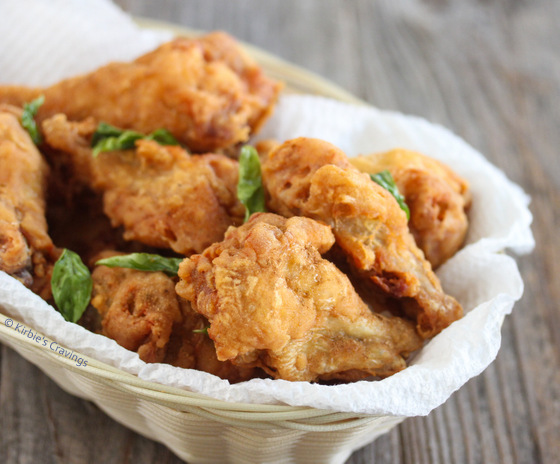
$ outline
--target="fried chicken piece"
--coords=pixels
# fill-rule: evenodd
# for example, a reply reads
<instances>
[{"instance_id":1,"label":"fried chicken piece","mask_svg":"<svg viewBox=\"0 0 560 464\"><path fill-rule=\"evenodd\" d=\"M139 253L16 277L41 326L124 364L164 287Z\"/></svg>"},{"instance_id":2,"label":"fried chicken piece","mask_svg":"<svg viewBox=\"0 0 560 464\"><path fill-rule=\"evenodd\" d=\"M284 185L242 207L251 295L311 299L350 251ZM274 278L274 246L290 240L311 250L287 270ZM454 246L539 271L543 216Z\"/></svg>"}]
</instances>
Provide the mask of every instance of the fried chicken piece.
<instances>
[{"instance_id":1,"label":"fried chicken piece","mask_svg":"<svg viewBox=\"0 0 560 464\"><path fill-rule=\"evenodd\" d=\"M408 229L406 216L390 193L352 166L343 152L329 143L317 139L299 138L284 143L269 154L262 163L263 182L270 195L269 208L285 216L304 216L325 222L332 227L337 243L344 252L352 268L364 278L368 279L379 289L391 296L400 299L399 303L406 316L416 319L418 332L426 339L433 336L462 316L462 308L456 300L443 292L440 283Z\"/></svg>"},{"instance_id":2,"label":"fried chicken piece","mask_svg":"<svg viewBox=\"0 0 560 464\"><path fill-rule=\"evenodd\" d=\"M88 190L77 192L67 201L62 197L57 197L55 189L68 179L63 178L53 179L58 176L51 170L49 186L49 199L47 211L47 219L49 226L49 234L58 247L70 249L81 257L83 262L88 262L103 250L112 249L128 253L139 252L160 252L138 242L131 241L127 242L123 238L122 229L112 227L110 219L103 213L102 198Z\"/></svg>"},{"instance_id":3,"label":"fried chicken piece","mask_svg":"<svg viewBox=\"0 0 560 464\"><path fill-rule=\"evenodd\" d=\"M163 362L173 325L181 322L182 317L173 282L162 272L144 272L121 268L110 268L100 265L92 272L93 288L91 304L97 309L102 319L103 334L115 340L120 345L129 350L138 352L141 359L147 362Z\"/></svg>"},{"instance_id":4,"label":"fried chicken piece","mask_svg":"<svg viewBox=\"0 0 560 464\"><path fill-rule=\"evenodd\" d=\"M254 144L254 147L257 151L260 157L262 158L267 156L269 152L280 145L280 142L274 139L265 139L259 141Z\"/></svg>"},{"instance_id":5,"label":"fried chicken piece","mask_svg":"<svg viewBox=\"0 0 560 464\"><path fill-rule=\"evenodd\" d=\"M239 366L260 366L274 378L296 381L316 381L322 379L356 380L370 376L385 377L406 367L405 357L421 345L421 339L416 333L412 323L396 317L388 317L373 313L355 292L347 277L330 262L320 257L334 244L334 236L328 226L308 218L296 217L288 219L269 213L258 213L241 227L229 229L223 242L214 244L201 254L185 259L180 266L179 275L182 280L177 286L177 293L191 302L193 309L208 318L210 325L208 333L215 343L218 360L230 360Z\"/></svg>"},{"instance_id":6,"label":"fried chicken piece","mask_svg":"<svg viewBox=\"0 0 560 464\"><path fill-rule=\"evenodd\" d=\"M151 140L138 140L134 150L103 152L94 158L90 145L91 136L95 130L95 124L92 118L79 123L67 121L65 115L58 115L43 122L45 141L52 149L61 151L50 155L50 160L55 165L71 166L69 177L103 195L104 212L111 219L113 227L124 226L124 239L138 241L146 245L162 248L170 248L181 254L200 252L213 242L221 240L229 225L242 223L245 207L237 200L236 191L238 172L237 162L221 155L212 154L197 156L192 156L178 146L162 146Z\"/></svg>"},{"instance_id":7,"label":"fried chicken piece","mask_svg":"<svg viewBox=\"0 0 560 464\"><path fill-rule=\"evenodd\" d=\"M16 278L45 299L50 298L50 278L53 265L58 256L58 251L54 246L48 234L45 212L45 193L49 168L28 134L20 125L21 109L2 105L0 111L0 269Z\"/></svg>"},{"instance_id":8,"label":"fried chicken piece","mask_svg":"<svg viewBox=\"0 0 560 464\"><path fill-rule=\"evenodd\" d=\"M215 375L232 383L236 383L258 377L262 375L259 370L251 366L236 366L232 362L218 360L214 343L208 335L204 333L208 325L208 321L193 310L189 302L179 297L178 298L183 316L183 323L174 327L170 338L166 356L164 362L178 367L195 369Z\"/></svg>"},{"instance_id":9,"label":"fried chicken piece","mask_svg":"<svg viewBox=\"0 0 560 464\"><path fill-rule=\"evenodd\" d=\"M178 38L131 62L125 63L112 63L89 74L68 79L45 89L32 89L15 86L0 87L0 101L21 105L43 94L46 100L36 117L40 122L59 113L66 114L70 120L80 121L90 116L121 128L131 129L147 134L159 128L167 129L193 152L202 153L227 148L248 140L249 136L257 131L272 111L281 88L279 83L266 77L260 67L241 49L233 38L223 33L215 33L197 38Z\"/></svg>"},{"instance_id":10,"label":"fried chicken piece","mask_svg":"<svg viewBox=\"0 0 560 464\"><path fill-rule=\"evenodd\" d=\"M361 171L373 174L386 170L391 173L400 192L404 197L410 211L409 228L418 246L435 269L458 251L464 242L468 227L467 211L470 207L471 199L468 183L447 166L437 160L413 151L402 149L396 149L391 151L350 158L350 163Z\"/></svg>"},{"instance_id":11,"label":"fried chicken piece","mask_svg":"<svg viewBox=\"0 0 560 464\"><path fill-rule=\"evenodd\" d=\"M146 272L122 268L111 268L104 266L97 266L92 273L93 287L91 304L98 312L101 318L101 333L114 340L126 349L137 352L142 360L149 363L165 362L179 367L196 369L211 373L232 382L237 382L251 378L255 375L255 370L250 368L239 368L228 362L222 362L217 360L213 342L206 334L193 332L204 328L208 322L201 316L193 311L189 303L178 296L175 291L175 280L161 272ZM99 254L97 259L113 256L120 253L108 251Z\"/></svg>"}]
</instances>

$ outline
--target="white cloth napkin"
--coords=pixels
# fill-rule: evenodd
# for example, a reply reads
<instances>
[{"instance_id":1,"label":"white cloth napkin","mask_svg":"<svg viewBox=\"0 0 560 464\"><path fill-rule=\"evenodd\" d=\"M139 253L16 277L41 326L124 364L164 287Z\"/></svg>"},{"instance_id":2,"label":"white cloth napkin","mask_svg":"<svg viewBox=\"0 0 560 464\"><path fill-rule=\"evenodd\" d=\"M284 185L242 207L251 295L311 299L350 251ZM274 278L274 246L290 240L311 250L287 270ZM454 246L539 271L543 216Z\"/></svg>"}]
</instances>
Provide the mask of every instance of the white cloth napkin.
<instances>
[{"instance_id":1,"label":"white cloth napkin","mask_svg":"<svg viewBox=\"0 0 560 464\"><path fill-rule=\"evenodd\" d=\"M307 406L344 412L409 416L424 415L441 404L468 380L483 371L495 358L501 342L500 330L503 320L523 293L523 284L515 260L502 252L509 249L517 253L528 253L535 244L530 229L532 217L528 209L529 197L468 144L445 129L418 118L338 102L318 97L290 95L282 97L276 111L259 136L284 140L298 136L319 137L334 143L351 156L399 147L417 150L445 162L470 182L473 195L470 230L465 247L439 269L438 274L446 291L456 297L468 314L428 342L405 370L381 381L362 381L350 384L329 386L279 380L257 379L234 385L206 373L159 364L147 364L112 340L89 332L78 325L65 322L58 312L15 280L0 271L0 304L8 315L22 321L61 345L137 375L141 378L202 393L214 398L234 402ZM139 29L130 19L107 0L85 2L78 0L22 0L0 3L0 81L14 84L47 85L61 78L84 72L111 60L133 58L167 39L168 35Z\"/></svg>"}]
</instances>

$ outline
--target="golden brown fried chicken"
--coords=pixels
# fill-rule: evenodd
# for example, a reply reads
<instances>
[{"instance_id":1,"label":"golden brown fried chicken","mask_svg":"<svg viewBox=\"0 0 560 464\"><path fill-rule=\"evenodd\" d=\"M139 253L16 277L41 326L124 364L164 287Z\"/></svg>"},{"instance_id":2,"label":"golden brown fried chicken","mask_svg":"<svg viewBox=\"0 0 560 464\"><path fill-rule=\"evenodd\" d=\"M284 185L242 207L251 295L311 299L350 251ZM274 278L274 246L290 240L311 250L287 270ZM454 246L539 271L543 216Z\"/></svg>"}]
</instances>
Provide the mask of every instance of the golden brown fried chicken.
<instances>
[{"instance_id":1,"label":"golden brown fried chicken","mask_svg":"<svg viewBox=\"0 0 560 464\"><path fill-rule=\"evenodd\" d=\"M111 220L114 227L124 226L124 239L138 241L150 246L172 249L181 254L200 252L213 242L221 240L228 226L241 223L244 216L244 208L236 196L238 169L237 162L221 155L192 156L178 146L162 146L151 140L138 140L134 150L103 152L94 158L90 145L91 136L96 129L92 118L80 123L68 122L64 115L58 115L43 122L46 145L60 152L50 155L51 163L71 167L69 177L86 186L103 195L104 211Z\"/></svg>"},{"instance_id":2,"label":"golden brown fried chicken","mask_svg":"<svg viewBox=\"0 0 560 464\"><path fill-rule=\"evenodd\" d=\"M204 329L207 323L204 318L192 310L190 304L175 293L175 280L161 272L147 272L121 268L111 268L104 266L97 266L92 274L93 288L91 304L95 307L101 318L102 333L115 341L126 349L137 352L140 358L148 363L163 362L185 368L192 368L208 372L233 382L246 380L254 376L254 369L239 368L228 362L222 362L217 360L213 343L207 335L192 331ZM100 254L98 258L113 256L118 253L107 251Z\"/></svg>"},{"instance_id":3,"label":"golden brown fried chicken","mask_svg":"<svg viewBox=\"0 0 560 464\"><path fill-rule=\"evenodd\" d=\"M400 192L404 197L410 211L409 228L418 246L424 253L434 269L455 254L463 244L468 227L467 213L471 201L468 183L444 164L417 152L401 149L396 149L388 152L371 154L350 159L351 164L363 172L374 174L386 170L390 171Z\"/></svg>"},{"instance_id":4,"label":"golden brown fried chicken","mask_svg":"<svg viewBox=\"0 0 560 464\"><path fill-rule=\"evenodd\" d=\"M236 366L232 362L218 360L214 343L205 332L208 322L204 317L195 312L187 301L179 297L183 318L182 324L173 328L164 362L178 367L195 369L215 375L232 383L236 383L261 376L262 372L253 367L245 366Z\"/></svg>"},{"instance_id":5,"label":"golden brown fried chicken","mask_svg":"<svg viewBox=\"0 0 560 464\"><path fill-rule=\"evenodd\" d=\"M215 343L218 360L230 360L239 366L259 366L275 378L297 381L315 381L321 379L355 380L371 376L387 376L406 367L404 358L421 345L421 340L410 322L373 313L355 292L347 277L330 262L320 257L334 244L334 236L328 226L307 218L296 217L288 219L269 213L254 214L244 226L229 229L223 242L214 244L202 253L183 260L179 273L181 279L176 292L190 301L196 311L208 318L210 325L208 332Z\"/></svg>"},{"instance_id":6,"label":"golden brown fried chicken","mask_svg":"<svg viewBox=\"0 0 560 464\"><path fill-rule=\"evenodd\" d=\"M259 141L254 144L254 148L256 149L259 155L259 157L263 158L267 156L269 152L273 150L275 148L281 144L276 140L274 139L265 139Z\"/></svg>"},{"instance_id":7,"label":"golden brown fried chicken","mask_svg":"<svg viewBox=\"0 0 560 464\"><path fill-rule=\"evenodd\" d=\"M281 85L265 76L259 66L241 50L233 38L223 33L213 33L197 39L178 38L129 63L112 63L86 75L68 79L45 89L31 89L14 86L0 87L0 102L9 102L21 105L43 93L45 101L36 118L41 121L59 113L66 114L70 120L80 121L90 116L121 128L131 129L147 134L164 127L193 152L205 152L223 149L247 141L250 135L258 130L271 112L276 101Z\"/></svg>"},{"instance_id":8,"label":"golden brown fried chicken","mask_svg":"<svg viewBox=\"0 0 560 464\"><path fill-rule=\"evenodd\" d=\"M129 350L138 352L140 358L147 362L163 362L173 325L181 323L182 317L179 302L175 293L173 281L161 272L144 272L121 268L109 268L99 265L92 274L94 284L91 303L98 311L102 319L103 334L115 340L120 345Z\"/></svg>"},{"instance_id":9,"label":"golden brown fried chicken","mask_svg":"<svg viewBox=\"0 0 560 464\"><path fill-rule=\"evenodd\" d=\"M0 109L0 269L13 276L46 299L50 298L50 275L58 254L48 234L45 216L45 192L49 169L30 137L20 124L21 110L3 105Z\"/></svg>"},{"instance_id":10,"label":"golden brown fried chicken","mask_svg":"<svg viewBox=\"0 0 560 464\"><path fill-rule=\"evenodd\" d=\"M329 143L317 139L299 138L284 143L269 154L262 163L263 181L270 195L269 208L285 216L304 216L325 222L332 227L337 243L347 256L350 264L358 274L370 281L387 294L400 299L400 303L406 315L416 319L418 332L425 338L433 336L462 316L462 308L456 300L443 292L440 283L408 229L406 216L390 193L352 166L343 152Z\"/></svg>"}]
</instances>

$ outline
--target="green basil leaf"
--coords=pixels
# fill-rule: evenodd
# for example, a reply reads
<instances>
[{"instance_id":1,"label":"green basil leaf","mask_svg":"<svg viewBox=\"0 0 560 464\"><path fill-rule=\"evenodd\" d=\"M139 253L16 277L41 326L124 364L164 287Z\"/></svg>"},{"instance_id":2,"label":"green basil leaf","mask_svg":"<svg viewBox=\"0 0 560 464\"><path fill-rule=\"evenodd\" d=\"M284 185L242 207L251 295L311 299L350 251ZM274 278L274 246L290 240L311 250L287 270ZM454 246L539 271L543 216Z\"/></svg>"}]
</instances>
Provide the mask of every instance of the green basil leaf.
<instances>
[{"instance_id":1,"label":"green basil leaf","mask_svg":"<svg viewBox=\"0 0 560 464\"><path fill-rule=\"evenodd\" d=\"M97 127L96 132L92 135L91 146L93 147L98 144L102 140L111 137L118 137L124 131L105 122L100 122Z\"/></svg>"},{"instance_id":2,"label":"green basil leaf","mask_svg":"<svg viewBox=\"0 0 560 464\"><path fill-rule=\"evenodd\" d=\"M389 191L397 201L400 207L406 214L407 220L410 219L410 211L406 203L404 197L400 193L393 178L389 170L384 170L374 175L370 174L371 179L382 187Z\"/></svg>"},{"instance_id":3,"label":"green basil leaf","mask_svg":"<svg viewBox=\"0 0 560 464\"><path fill-rule=\"evenodd\" d=\"M101 152L120 150L133 149L135 145L136 140L142 139L144 137L140 134L136 133L132 131L126 131L117 137L109 137L101 139L97 143L93 148L92 154L95 157Z\"/></svg>"},{"instance_id":4,"label":"green basil leaf","mask_svg":"<svg viewBox=\"0 0 560 464\"><path fill-rule=\"evenodd\" d=\"M33 141L36 145L40 145L42 142L42 138L40 133L36 122L34 118L36 115L40 107L44 102L45 98L43 94L41 96L34 100L29 103L25 103L23 106L23 112L21 118L21 124L23 128L27 130Z\"/></svg>"},{"instance_id":5,"label":"green basil leaf","mask_svg":"<svg viewBox=\"0 0 560 464\"><path fill-rule=\"evenodd\" d=\"M237 188L237 194L239 199L246 209L245 216L245 223L254 212L266 212L265 203L265 195L262 180L260 160L256 149L246 144L241 150L239 161L239 178Z\"/></svg>"},{"instance_id":6,"label":"green basil leaf","mask_svg":"<svg viewBox=\"0 0 560 464\"><path fill-rule=\"evenodd\" d=\"M132 253L132 254L109 257L96 262L97 265L102 265L110 267L121 267L144 271L161 271L170 276L176 276L178 273L179 265L183 259L181 258L169 258L154 254L144 253Z\"/></svg>"},{"instance_id":7,"label":"green basil leaf","mask_svg":"<svg viewBox=\"0 0 560 464\"><path fill-rule=\"evenodd\" d=\"M193 333L204 334L204 335L208 335L208 330L210 327L208 326L201 329L196 329L192 330Z\"/></svg>"},{"instance_id":8,"label":"green basil leaf","mask_svg":"<svg viewBox=\"0 0 560 464\"><path fill-rule=\"evenodd\" d=\"M157 129L146 137L147 138L155 141L162 145L179 145L179 143L173 135L172 133L165 129Z\"/></svg>"},{"instance_id":9,"label":"green basil leaf","mask_svg":"<svg viewBox=\"0 0 560 464\"><path fill-rule=\"evenodd\" d=\"M135 141L142 139L153 140L162 145L178 145L179 143L171 133L164 129L158 129L148 135L144 135L138 132L130 130L123 130L101 121L92 137L91 144L93 149L92 153L95 158L100 152L131 149L135 147Z\"/></svg>"},{"instance_id":10,"label":"green basil leaf","mask_svg":"<svg viewBox=\"0 0 560 464\"><path fill-rule=\"evenodd\" d=\"M65 248L62 254L55 264L52 272L51 285L54 300L60 312L67 321L73 322L77 322L80 318L90 302L92 289L92 279L89 270L84 264L78 254L77 254Z\"/></svg>"}]
</instances>

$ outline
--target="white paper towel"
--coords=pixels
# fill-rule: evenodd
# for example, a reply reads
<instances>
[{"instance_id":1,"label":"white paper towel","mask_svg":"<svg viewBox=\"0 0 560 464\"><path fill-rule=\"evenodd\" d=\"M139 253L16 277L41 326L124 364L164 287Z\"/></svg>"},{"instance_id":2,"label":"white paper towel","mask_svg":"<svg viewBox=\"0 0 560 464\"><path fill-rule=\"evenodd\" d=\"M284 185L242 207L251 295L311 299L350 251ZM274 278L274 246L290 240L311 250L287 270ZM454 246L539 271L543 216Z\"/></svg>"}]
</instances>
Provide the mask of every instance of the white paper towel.
<instances>
[{"instance_id":1,"label":"white paper towel","mask_svg":"<svg viewBox=\"0 0 560 464\"><path fill-rule=\"evenodd\" d=\"M32 86L44 86L53 84L64 78L91 71L111 61L132 59L154 48L159 44L171 38L173 33L165 31L140 30L129 16L116 7L110 0L1 0L0 5L0 84L18 84Z\"/></svg>"},{"instance_id":2,"label":"white paper towel","mask_svg":"<svg viewBox=\"0 0 560 464\"><path fill-rule=\"evenodd\" d=\"M529 197L472 147L446 130L421 119L369 108L349 105L318 97L289 95L281 98L278 108L259 136L284 140L298 136L319 137L334 143L351 156L399 147L417 150L445 162L470 182L473 195L470 229L465 247L439 269L438 274L446 291L456 297L468 313L426 344L407 369L381 381L363 381L345 385L327 386L278 380L257 379L234 385L206 373L159 364L145 364L136 354L124 349L108 338L90 333L78 325L65 322L58 312L15 280L0 271L0 303L9 315L24 322L64 346L137 375L141 378L187 389L226 401L268 404L279 403L366 414L424 415L441 404L470 378L482 372L494 359L500 346L502 320L522 294L523 284L514 260L501 252L507 249L524 254L535 246L530 228L532 218L528 209ZM13 84L48 85L61 78L88 71L111 60L132 59L167 39L170 35L138 29L131 20L107 0L85 2L78 0L20 0L0 3L0 81Z\"/></svg>"}]
</instances>

